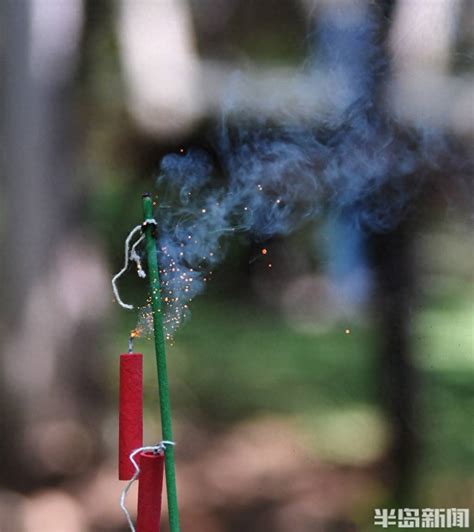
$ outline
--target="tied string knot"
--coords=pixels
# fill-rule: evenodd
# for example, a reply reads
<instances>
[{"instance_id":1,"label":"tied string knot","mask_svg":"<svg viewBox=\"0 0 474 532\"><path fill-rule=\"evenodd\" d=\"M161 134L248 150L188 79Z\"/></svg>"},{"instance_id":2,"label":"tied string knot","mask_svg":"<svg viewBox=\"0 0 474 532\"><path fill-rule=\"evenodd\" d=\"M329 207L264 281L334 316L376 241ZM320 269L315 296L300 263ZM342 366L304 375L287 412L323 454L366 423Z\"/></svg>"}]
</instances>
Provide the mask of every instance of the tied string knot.
<instances>
[{"instance_id":1,"label":"tied string knot","mask_svg":"<svg viewBox=\"0 0 474 532\"><path fill-rule=\"evenodd\" d=\"M148 225L152 225L155 229L157 226L157 221L153 218L147 218L142 224L141 226L142 228L143 233Z\"/></svg>"},{"instance_id":2,"label":"tied string knot","mask_svg":"<svg viewBox=\"0 0 474 532\"><path fill-rule=\"evenodd\" d=\"M131 516L126 506L126 497L131 487L140 475L140 467L135 457L142 452L151 452L155 454L162 454L166 452L167 446L175 446L175 442L164 440L156 445L150 446L144 446L136 449L128 456L135 469L135 473L123 490L120 497L120 506L127 519L131 532L136 532Z\"/></svg>"},{"instance_id":3,"label":"tied string knot","mask_svg":"<svg viewBox=\"0 0 474 532\"><path fill-rule=\"evenodd\" d=\"M147 219L140 225L135 226L130 232L125 241L124 266L112 279L112 287L115 298L119 305L128 310L133 310L135 306L125 303L121 298L117 286L118 279L128 270L129 262L131 261L135 262L138 276L141 278L146 278L146 274L142 266L140 257L137 251L137 247L142 243L145 237L145 229L150 225L156 229L157 223L154 218ZM133 239L138 232L142 233L140 237L136 240L130 248L131 243Z\"/></svg>"}]
</instances>

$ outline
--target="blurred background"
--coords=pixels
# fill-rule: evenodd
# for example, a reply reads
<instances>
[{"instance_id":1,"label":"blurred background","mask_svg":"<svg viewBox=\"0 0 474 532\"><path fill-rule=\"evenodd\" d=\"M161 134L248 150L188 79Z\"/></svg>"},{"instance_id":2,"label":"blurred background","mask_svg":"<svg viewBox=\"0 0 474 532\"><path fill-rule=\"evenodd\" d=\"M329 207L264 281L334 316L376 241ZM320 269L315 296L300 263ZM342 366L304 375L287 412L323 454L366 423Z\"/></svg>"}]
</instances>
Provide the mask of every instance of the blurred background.
<instances>
[{"instance_id":1,"label":"blurred background","mask_svg":"<svg viewBox=\"0 0 474 532\"><path fill-rule=\"evenodd\" d=\"M297 98L303 107L308 88L299 77L309 34L335 8L343 26L349 1L299 0L5 0L0 7L1 190L0 429L0 531L5 532L100 532L129 530L117 503L123 486L117 479L117 368L137 317L114 304L109 279L122 266L124 237L141 219L141 193L154 190L154 177L164 154L207 144L233 71L243 71L249 80L248 104L257 113L269 94L282 101ZM230 241L226 259L215 272L206 292L191 304L191 316L168 347L182 528L194 532L295 532L372 530L374 507L468 508L474 499L474 395L472 190L468 181L455 178L442 164L428 176L404 220L389 232L363 235L342 219L329 216L288 236L260 242L245 234ZM386 0L377 2L381 44L389 61L390 91L386 106L403 127L440 131L466 154L472 147L474 130L473 43L474 4L469 0ZM138 338L135 348L146 355L146 443L161 439L152 342ZM139 306L146 300L146 286L132 273L120 283L124 299Z\"/></svg>"}]
</instances>

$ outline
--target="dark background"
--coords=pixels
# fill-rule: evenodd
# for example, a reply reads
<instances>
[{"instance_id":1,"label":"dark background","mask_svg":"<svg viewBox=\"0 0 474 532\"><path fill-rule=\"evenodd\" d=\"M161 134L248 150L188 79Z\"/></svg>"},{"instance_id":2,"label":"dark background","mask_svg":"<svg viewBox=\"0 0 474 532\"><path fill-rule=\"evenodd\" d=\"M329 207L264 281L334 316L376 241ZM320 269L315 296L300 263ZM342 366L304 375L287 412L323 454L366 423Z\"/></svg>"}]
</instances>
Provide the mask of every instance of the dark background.
<instances>
[{"instance_id":1,"label":"dark background","mask_svg":"<svg viewBox=\"0 0 474 532\"><path fill-rule=\"evenodd\" d=\"M114 305L109 279L122 266L124 237L141 219L141 193L153 189L162 155L195 145L206 147L219 118L219 107L230 73L240 68L264 95L296 76L307 52L307 37L329 2L305 0L99 1L9 0L0 7L1 189L0 436L0 528L1 532L127 531L117 500L123 485L116 480L117 362L137 318ZM178 331L168 351L175 430L179 496L184 530L196 532L285 532L370 530L375 507L468 508L474 498L473 381L472 215L469 179L459 180L441 165L428 179L400 224L385 234L360 234L342 219L325 218L290 235L259 243L249 234L231 240L225 262L215 271L206 293L191 304L192 318ZM469 153L473 141L472 3L452 0L401 0L379 3L381 41L390 62L391 94L387 105L403 126L440 131L462 149L458 153ZM159 419L152 343L138 338L135 347L146 355L146 443L159 440ZM139 306L145 301L145 285L132 272L120 284L123 298Z\"/></svg>"}]
</instances>

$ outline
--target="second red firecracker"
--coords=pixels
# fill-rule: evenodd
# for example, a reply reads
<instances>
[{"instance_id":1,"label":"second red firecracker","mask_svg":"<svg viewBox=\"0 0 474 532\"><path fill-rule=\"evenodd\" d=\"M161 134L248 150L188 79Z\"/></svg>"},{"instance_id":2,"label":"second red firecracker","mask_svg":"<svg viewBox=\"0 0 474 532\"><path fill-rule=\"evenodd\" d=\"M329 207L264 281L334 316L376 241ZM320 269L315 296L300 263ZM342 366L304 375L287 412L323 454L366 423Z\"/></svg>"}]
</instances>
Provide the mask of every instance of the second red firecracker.
<instances>
[{"instance_id":1,"label":"second red firecracker","mask_svg":"<svg viewBox=\"0 0 474 532\"><path fill-rule=\"evenodd\" d=\"M163 482L164 464L164 457L163 453L143 452L140 455L140 468L138 498L137 532L160 532L160 527L161 509Z\"/></svg>"}]
</instances>

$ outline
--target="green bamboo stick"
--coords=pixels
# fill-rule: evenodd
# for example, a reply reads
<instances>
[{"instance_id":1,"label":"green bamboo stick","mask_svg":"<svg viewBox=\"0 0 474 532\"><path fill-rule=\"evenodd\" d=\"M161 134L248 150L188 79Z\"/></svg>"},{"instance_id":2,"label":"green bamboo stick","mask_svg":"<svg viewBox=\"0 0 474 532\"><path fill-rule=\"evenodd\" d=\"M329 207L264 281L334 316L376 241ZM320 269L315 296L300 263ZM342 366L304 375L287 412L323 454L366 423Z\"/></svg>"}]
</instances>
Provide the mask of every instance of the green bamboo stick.
<instances>
[{"instance_id":1,"label":"green bamboo stick","mask_svg":"<svg viewBox=\"0 0 474 532\"><path fill-rule=\"evenodd\" d=\"M145 229L147 258L154 331L155 348L157 368L162 430L162 438L166 441L173 441L171 413L164 334L163 333L163 317L161 305L160 284L155 233L156 227L152 224L146 222L153 219L153 206L150 194L144 194L143 199L144 231ZM169 523L170 532L180 532L176 482L174 451L173 446L167 446L165 453L165 471L167 492Z\"/></svg>"}]
</instances>

